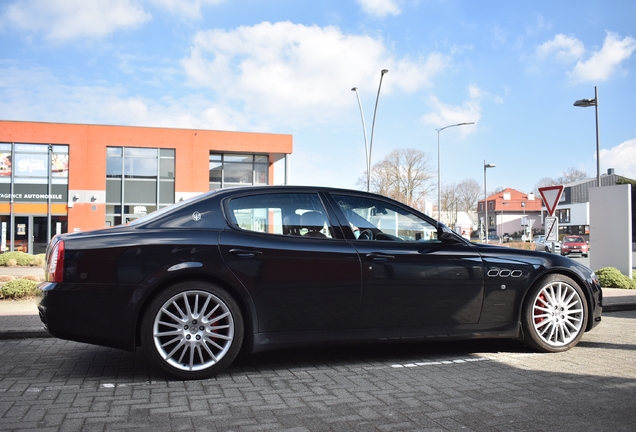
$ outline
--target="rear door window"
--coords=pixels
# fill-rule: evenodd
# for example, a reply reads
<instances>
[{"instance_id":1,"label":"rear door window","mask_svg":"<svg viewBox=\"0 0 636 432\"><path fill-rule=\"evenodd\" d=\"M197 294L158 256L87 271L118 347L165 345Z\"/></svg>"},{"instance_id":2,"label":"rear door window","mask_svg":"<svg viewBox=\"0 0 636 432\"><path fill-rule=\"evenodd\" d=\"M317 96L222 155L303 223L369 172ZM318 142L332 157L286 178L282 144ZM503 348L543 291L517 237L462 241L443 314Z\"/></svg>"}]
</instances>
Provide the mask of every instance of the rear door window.
<instances>
[{"instance_id":1,"label":"rear door window","mask_svg":"<svg viewBox=\"0 0 636 432\"><path fill-rule=\"evenodd\" d=\"M333 238L333 232L324 207L318 195L311 193L275 193L253 195L234 198L230 200L228 206L231 223L240 229L262 233L279 235L300 236L314 238Z\"/></svg>"}]
</instances>

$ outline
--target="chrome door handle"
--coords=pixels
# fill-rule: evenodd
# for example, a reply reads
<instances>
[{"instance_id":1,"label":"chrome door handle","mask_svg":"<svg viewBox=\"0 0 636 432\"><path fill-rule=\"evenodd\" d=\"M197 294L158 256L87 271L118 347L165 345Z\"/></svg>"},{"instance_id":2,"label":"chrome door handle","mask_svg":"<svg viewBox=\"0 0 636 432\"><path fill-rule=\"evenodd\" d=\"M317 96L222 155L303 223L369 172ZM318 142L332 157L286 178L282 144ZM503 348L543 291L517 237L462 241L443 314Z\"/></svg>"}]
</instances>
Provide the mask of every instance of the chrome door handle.
<instances>
[{"instance_id":1,"label":"chrome door handle","mask_svg":"<svg viewBox=\"0 0 636 432\"><path fill-rule=\"evenodd\" d=\"M251 258L257 255L261 255L263 253L259 251L244 250L242 249L230 249L229 252L230 253L237 256L241 258Z\"/></svg>"}]
</instances>

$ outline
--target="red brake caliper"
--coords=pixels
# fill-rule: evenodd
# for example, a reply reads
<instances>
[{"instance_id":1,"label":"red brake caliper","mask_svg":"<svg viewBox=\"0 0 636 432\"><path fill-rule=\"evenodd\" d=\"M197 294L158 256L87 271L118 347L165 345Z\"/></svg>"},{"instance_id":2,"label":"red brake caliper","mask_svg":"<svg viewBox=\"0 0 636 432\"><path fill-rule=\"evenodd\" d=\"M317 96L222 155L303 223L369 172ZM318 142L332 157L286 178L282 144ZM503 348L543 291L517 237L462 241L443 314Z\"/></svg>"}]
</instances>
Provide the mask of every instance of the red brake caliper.
<instances>
[{"instance_id":1,"label":"red brake caliper","mask_svg":"<svg viewBox=\"0 0 636 432\"><path fill-rule=\"evenodd\" d=\"M541 314L542 311L537 307L541 306L545 306L545 302L546 300L544 294L540 294L535 303L535 309L534 311L535 315ZM538 324L542 322L545 318L541 317L536 317L535 319L534 317L535 324ZM544 304L540 304L540 301L544 302L542 303Z\"/></svg>"}]
</instances>

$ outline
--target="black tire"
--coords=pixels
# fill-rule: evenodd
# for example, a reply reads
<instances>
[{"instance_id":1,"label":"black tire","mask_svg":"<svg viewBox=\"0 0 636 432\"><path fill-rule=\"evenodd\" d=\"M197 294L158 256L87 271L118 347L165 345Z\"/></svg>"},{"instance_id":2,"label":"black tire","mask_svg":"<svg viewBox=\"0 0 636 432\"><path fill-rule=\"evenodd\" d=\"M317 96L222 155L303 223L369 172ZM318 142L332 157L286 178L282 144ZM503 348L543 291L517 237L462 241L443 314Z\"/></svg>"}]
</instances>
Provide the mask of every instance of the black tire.
<instances>
[{"instance_id":1,"label":"black tire","mask_svg":"<svg viewBox=\"0 0 636 432\"><path fill-rule=\"evenodd\" d=\"M524 342L529 346L541 352L561 352L566 351L576 345L582 337L587 326L588 314L588 308L585 295L582 290L575 281L566 276L558 274L551 274L539 280L530 290L525 300L522 315L522 324L524 335Z\"/></svg>"},{"instance_id":2,"label":"black tire","mask_svg":"<svg viewBox=\"0 0 636 432\"><path fill-rule=\"evenodd\" d=\"M145 311L141 325L141 337L142 347L149 360L157 367L173 377L184 380L209 378L227 367L235 359L242 345L244 334L244 326L241 311L234 299L224 290L214 285L202 282L184 282L173 285L154 298Z\"/></svg>"}]
</instances>

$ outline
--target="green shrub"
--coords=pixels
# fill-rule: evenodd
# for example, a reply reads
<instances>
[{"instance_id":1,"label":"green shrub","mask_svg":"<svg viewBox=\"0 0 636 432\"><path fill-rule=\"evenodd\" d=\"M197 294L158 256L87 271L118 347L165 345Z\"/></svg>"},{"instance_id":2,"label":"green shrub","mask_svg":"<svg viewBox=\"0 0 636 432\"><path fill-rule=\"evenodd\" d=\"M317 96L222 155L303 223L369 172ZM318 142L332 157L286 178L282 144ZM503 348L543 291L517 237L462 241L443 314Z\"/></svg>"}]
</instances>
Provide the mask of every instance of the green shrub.
<instances>
[{"instance_id":1,"label":"green shrub","mask_svg":"<svg viewBox=\"0 0 636 432\"><path fill-rule=\"evenodd\" d=\"M36 266L43 266L45 263L45 254L39 254L34 256L34 259L31 265Z\"/></svg>"},{"instance_id":2,"label":"green shrub","mask_svg":"<svg viewBox=\"0 0 636 432\"><path fill-rule=\"evenodd\" d=\"M21 266L29 266L34 265L35 260L35 256L22 252L14 251L12 252L6 252L0 255L0 266L16 265ZM11 263L15 262L15 264L9 264L9 260Z\"/></svg>"},{"instance_id":3,"label":"green shrub","mask_svg":"<svg viewBox=\"0 0 636 432\"><path fill-rule=\"evenodd\" d=\"M598 278L599 282L602 287L611 288L636 289L636 279L630 278L624 275L617 269L613 267L605 267L595 272Z\"/></svg>"},{"instance_id":4,"label":"green shrub","mask_svg":"<svg viewBox=\"0 0 636 432\"><path fill-rule=\"evenodd\" d=\"M10 281L4 284L0 289L0 294L2 298L9 299L19 299L28 297L32 297L41 295L40 289L37 289L37 282L31 280L23 279L15 279L17 280Z\"/></svg>"}]
</instances>

